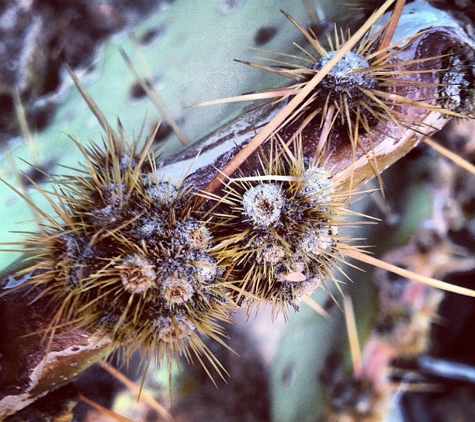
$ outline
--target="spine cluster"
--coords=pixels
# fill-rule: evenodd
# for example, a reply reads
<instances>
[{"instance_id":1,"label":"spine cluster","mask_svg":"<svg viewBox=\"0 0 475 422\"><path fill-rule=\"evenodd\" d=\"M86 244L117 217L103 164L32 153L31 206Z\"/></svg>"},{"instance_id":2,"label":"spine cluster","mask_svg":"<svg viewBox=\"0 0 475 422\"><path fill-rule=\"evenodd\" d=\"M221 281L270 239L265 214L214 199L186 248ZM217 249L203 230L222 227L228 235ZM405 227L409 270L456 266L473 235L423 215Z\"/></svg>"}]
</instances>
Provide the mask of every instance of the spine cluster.
<instances>
[{"instance_id":1,"label":"spine cluster","mask_svg":"<svg viewBox=\"0 0 475 422\"><path fill-rule=\"evenodd\" d=\"M378 164L371 154L375 137L379 132L393 137L393 128L407 127L417 131L422 119L418 117L436 109L442 115L463 117L464 113L473 115L473 66L469 66L473 58L472 48L468 46L447 49L439 48L433 58L422 54L426 42L424 30L385 46L384 38L390 19L379 28L375 26L369 29L359 40L325 75L316 87L310 90L305 100L282 125L297 130L307 127L318 132L327 124L325 131L332 134L326 138L349 140L354 150L360 149L363 154L373 161L374 172L379 178ZM299 56L270 51L272 57L265 59L270 65L247 62L242 63L291 79L290 84L278 90L273 89L256 92L253 98L272 98L276 101L287 101L305 89L315 77L339 52L350 38L350 33L335 27L333 35L327 35L327 43L322 43L311 29L306 29L289 15L284 13L308 42L308 46L298 46L306 54Z\"/></svg>"},{"instance_id":2,"label":"spine cluster","mask_svg":"<svg viewBox=\"0 0 475 422\"><path fill-rule=\"evenodd\" d=\"M217 368L217 363L203 341L202 336L220 341L223 333L218 321L226 321L232 306L271 302L275 311L285 311L289 305L297 309L302 296L325 284L337 262L343 260L338 251L339 244L344 238L339 235L339 226L344 223L344 205L331 180L329 172L315 165L304 165L300 143L283 157L278 154L279 145L274 144L273 159L261 168L261 175L250 179L231 179L220 195L210 195L201 207L196 208L196 194L186 184L176 185L159 177L155 157L149 150L150 141L139 151L111 133L102 150L96 146L88 149L76 143L83 153L86 163L80 176L51 176L61 188L61 193L41 192L57 202L57 215L24 242L27 250L37 256L37 262L26 271L34 272L29 282L41 291L39 297L47 296L55 310L53 329L66 325L101 331L119 345L124 345L132 351L142 345L149 354L156 353L159 358L188 354L189 346L197 356L205 354Z\"/></svg>"},{"instance_id":3,"label":"spine cluster","mask_svg":"<svg viewBox=\"0 0 475 422\"><path fill-rule=\"evenodd\" d=\"M210 220L215 234L216 244L212 249L218 260L229 269L228 278L232 286L232 296L237 303L251 305L264 301L272 303L275 310L285 311L288 306L298 309L301 297L324 285L328 279L333 277L333 271L343 259L339 251L340 242L348 240L338 233L348 213L343 200L344 196L337 193L328 171L310 163L306 166L302 157L288 149L286 156L278 154L279 143L274 144L275 151L269 155L277 157L263 165L258 176L230 179L220 197L211 198L217 201L217 209L213 209L214 217Z\"/></svg>"},{"instance_id":4,"label":"spine cluster","mask_svg":"<svg viewBox=\"0 0 475 422\"><path fill-rule=\"evenodd\" d=\"M104 151L82 148L87 164L85 175L53 177L62 187L62 193L57 195L59 218L26 241L27 248L40 259L35 265L31 284L44 287L42 295L49 295L54 306L58 309L53 326L59 326L66 320L73 325L101 331L112 338L115 343L136 348L142 344L151 352L158 352L158 357L180 354L186 343L201 353L204 346L199 335L215 338L222 332L215 321L228 319L228 301L223 291L217 286L223 272L209 250L213 238L205 224L192 216L189 190L159 179L155 166L155 157L145 148L140 152L127 149L125 142L115 146L111 139Z\"/></svg>"}]
</instances>

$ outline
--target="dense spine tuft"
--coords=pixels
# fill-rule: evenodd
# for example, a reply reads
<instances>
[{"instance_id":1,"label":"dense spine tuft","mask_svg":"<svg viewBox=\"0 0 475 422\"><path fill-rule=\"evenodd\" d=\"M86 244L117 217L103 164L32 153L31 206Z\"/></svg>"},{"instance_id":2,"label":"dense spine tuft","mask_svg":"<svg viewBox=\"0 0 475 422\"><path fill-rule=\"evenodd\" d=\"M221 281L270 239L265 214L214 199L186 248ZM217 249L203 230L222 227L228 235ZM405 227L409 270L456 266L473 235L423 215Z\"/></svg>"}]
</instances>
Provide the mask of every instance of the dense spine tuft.
<instances>
[{"instance_id":1,"label":"dense spine tuft","mask_svg":"<svg viewBox=\"0 0 475 422\"><path fill-rule=\"evenodd\" d=\"M215 245L211 250L221 265L228 269L227 281L235 301L252 306L263 301L272 303L276 311L286 311L288 304L298 310L301 297L310 293L333 277L333 271L343 259L340 246L348 240L338 233L340 226L344 225L348 214L346 201L348 196L337 192L328 170L312 164L305 166L300 142L295 142L295 152L287 148L285 153L279 150L281 142L273 142L271 155L275 158L263 165L259 175L254 177L230 178L221 196L210 196L217 204L210 222L212 230L215 234Z\"/></svg>"},{"instance_id":2,"label":"dense spine tuft","mask_svg":"<svg viewBox=\"0 0 475 422\"><path fill-rule=\"evenodd\" d=\"M205 354L216 368L217 364L199 336L203 335L220 341L222 331L215 320L228 320L228 308L226 295L218 286L222 273L215 258L209 253L213 238L205 224L191 215L190 190L160 179L157 175L155 158L146 145L141 152L111 137L101 151L97 146L87 149L78 144L86 161L83 171L77 176L53 176L54 181L61 185L61 193L55 194L57 218L50 217L51 224L25 242L28 250L40 258L34 267L34 275L29 283L43 288L43 293L57 310L52 326L54 330L64 323L102 332L117 345L127 346L132 351L143 345L148 356L156 353L159 359L184 353L191 358L187 351L189 347L198 355Z\"/></svg>"}]
</instances>

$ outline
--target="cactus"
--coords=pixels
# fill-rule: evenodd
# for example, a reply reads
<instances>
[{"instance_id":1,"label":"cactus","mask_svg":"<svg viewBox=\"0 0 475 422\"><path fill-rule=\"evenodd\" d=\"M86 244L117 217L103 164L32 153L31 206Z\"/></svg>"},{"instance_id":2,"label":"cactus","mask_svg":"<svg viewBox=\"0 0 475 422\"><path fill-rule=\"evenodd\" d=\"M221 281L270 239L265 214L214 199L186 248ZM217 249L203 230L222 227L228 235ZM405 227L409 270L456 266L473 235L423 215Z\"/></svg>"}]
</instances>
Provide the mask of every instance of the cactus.
<instances>
[{"instance_id":1,"label":"cactus","mask_svg":"<svg viewBox=\"0 0 475 422\"><path fill-rule=\"evenodd\" d=\"M220 34L241 32L238 27L246 17L252 16L254 20L245 22L248 45L272 36L273 30L258 30L264 21L268 29L292 25L269 5L247 1L231 10L223 9L224 2L209 2L201 6L190 30L187 17L196 12L196 1L170 5L168 9L159 11L134 28L134 35L115 39L102 49L103 63L97 70L85 74L82 83L108 121L112 123L117 115L125 133L149 132L160 116L172 126L178 122L180 136L169 136L160 149L164 165L159 172L176 181L182 176L187 159L193 164L189 181L205 191L208 199L215 195L217 178L208 167L219 154L219 147L231 154L221 159L222 164L242 152L231 144L249 140L255 124L271 122L286 106L282 104L267 106L253 112L243 112L243 107L233 104L210 108L183 109L183 105L190 105L211 98L274 86L277 80L269 76L264 83L260 74L248 71L246 76L228 78L229 90L214 83L216 73L237 75L242 69L231 63L229 45L213 43L201 57L190 59L197 42L191 34L206 33L206 40L218 39ZM334 310L329 320L323 320L303 305L299 313L290 315L289 325L285 327L271 367L269 376L271 407L274 420L313 420L324 413L329 400L325 395L325 386L317 381L330 351L341 346L345 334L332 335L342 325L343 317ZM74 168L81 159L81 148L77 149L60 133L66 131L77 140L96 139L102 137L100 125L91 119L91 113L76 91L69 90L49 127L35 136L39 154L31 158L48 173L63 172L50 163L56 162ZM389 147L389 142L378 144L377 135L369 147L350 143L343 149L346 161L340 156L329 158L325 165L338 175L343 185L352 189L381 171L418 143L421 136L405 137L406 145L398 149ZM357 272L350 277L356 282L347 290L357 305L358 330L361 336L369 338L376 319L376 310L360 313L358 307L368 307L368 297L375 297L370 281ZM148 84L157 88L161 98L155 100L159 113L152 107L131 73L118 74L117 69L124 69L124 55L143 76ZM449 16L418 1L414 7L427 8L430 21L433 16L449 28L443 37L461 37L461 44L469 42ZM196 144L205 146L201 157L195 159L196 147L182 148L179 138L193 142L236 115L236 120ZM0 196L9 199L8 212L21 216L27 207L7 188L1 187ZM288 47L287 34L278 33L265 45L282 53ZM468 113L466 95L452 90L450 95L461 98L448 114ZM13 156L27 156L28 143L11 142L9 154ZM49 214L52 210L46 196L35 197L31 200L39 211ZM248 53L241 50L246 40L233 40L232 58L247 59ZM339 290L330 286L326 292L319 290L313 300L322 305L328 300L328 294L336 296ZM414 34L413 22L406 23L402 18L396 37ZM240 127L245 129L226 146L215 142ZM304 22L306 10L302 7L290 11L296 21ZM259 167L251 156L241 170L246 174ZM17 177L6 174L2 176L11 187L19 184ZM155 69L162 69L159 75L152 74L142 63L142 58ZM406 127L394 126L396 136L406 136ZM5 267L15 258L9 254L1 266ZM442 123L438 116L430 122L434 127ZM208 22L216 22L216 15L220 15L219 24L213 24L212 33ZM210 160L206 153L211 149L218 150ZM2 233L2 240L11 241L10 234ZM223 167L223 171L231 178L234 172ZM7 153L2 158L2 168L6 168ZM190 82L182 83L183 75L192 78ZM300 354L295 357L295 344L299 344ZM164 33L150 31L165 26ZM373 148L379 154L375 159L371 156ZM180 42L183 48L178 51L174 46ZM273 152L264 146L264 155ZM226 255L218 255L218 259L226 260ZM227 195L234 189L230 183ZM302 270L295 270L296 275L302 275ZM28 166L21 164L21 168L27 171ZM272 173L279 172L274 164ZM267 183L259 186L278 186ZM317 71L327 63L320 63ZM240 205L231 202L234 209ZM121 56L118 46L125 52ZM193 96L188 91L193 86ZM461 86L466 82L457 80ZM160 107L165 104L166 112ZM131 258L128 263L137 262Z\"/></svg>"}]
</instances>

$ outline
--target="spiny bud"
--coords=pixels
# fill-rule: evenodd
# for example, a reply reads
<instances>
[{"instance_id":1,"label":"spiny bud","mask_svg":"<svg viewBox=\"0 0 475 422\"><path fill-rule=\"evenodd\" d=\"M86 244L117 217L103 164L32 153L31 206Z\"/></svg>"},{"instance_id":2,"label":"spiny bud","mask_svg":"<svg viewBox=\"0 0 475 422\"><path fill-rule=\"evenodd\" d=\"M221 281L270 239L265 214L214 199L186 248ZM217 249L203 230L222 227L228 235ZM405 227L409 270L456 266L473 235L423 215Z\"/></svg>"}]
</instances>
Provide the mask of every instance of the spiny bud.
<instances>
[{"instance_id":1,"label":"spiny bud","mask_svg":"<svg viewBox=\"0 0 475 422\"><path fill-rule=\"evenodd\" d=\"M367 88L374 88L378 85L375 80L370 78L369 63L363 56L350 50L343 58L339 60L329 73L322 79L321 87L331 91L335 94L343 93L350 96L354 95L361 96L358 92L357 87L360 86ZM322 69L336 53L336 51L329 51L326 56L319 58L311 68L317 71ZM335 96L334 100L338 99Z\"/></svg>"},{"instance_id":2,"label":"spiny bud","mask_svg":"<svg viewBox=\"0 0 475 422\"><path fill-rule=\"evenodd\" d=\"M125 289L134 293L139 294L146 291L154 286L157 278L153 263L143 255L136 254L127 256L123 259L122 263L117 266L120 272L120 276Z\"/></svg>"},{"instance_id":3,"label":"spiny bud","mask_svg":"<svg viewBox=\"0 0 475 422\"><path fill-rule=\"evenodd\" d=\"M216 369L219 365L199 337L203 335L221 341L222 332L215 320L228 320L228 301L219 284L222 272L215 257L209 253L214 238L204 223L191 214L191 196L188 189L163 180L157 175L156 158L149 150L152 139L138 152L136 143L131 147L111 133L102 150L96 145L88 149L77 143L86 161L83 172L73 176L51 176L60 187L57 194L41 193L57 203L57 216L48 218L49 224L43 225L40 232L29 237L24 243L27 250L38 258L30 284L42 290L41 296L48 296L56 311L51 330L64 325L98 331L111 338L114 344L124 346L131 352L144 345L146 355L156 354L159 360L184 353L189 357L188 347L197 355L205 354Z\"/></svg>"},{"instance_id":4,"label":"spiny bud","mask_svg":"<svg viewBox=\"0 0 475 422\"><path fill-rule=\"evenodd\" d=\"M244 210L244 215L252 225L262 228L268 228L280 220L284 205L285 205L286 199L281 192L281 186L274 184L260 184L255 186L254 186L245 191L242 197L242 206Z\"/></svg>"},{"instance_id":5,"label":"spiny bud","mask_svg":"<svg viewBox=\"0 0 475 422\"><path fill-rule=\"evenodd\" d=\"M289 304L297 309L302 296L311 292L331 278L333 270L342 259L339 246L346 238L339 235L339 226L343 225L347 214L345 202L348 197L339 193L331 180L330 171L311 164L305 166L300 142L296 142L292 150L281 146L279 141L272 140L271 152L267 155L275 157L262 166L259 176L229 179L221 197L209 196L217 203L209 217L209 223L216 242L211 251L222 266L228 268L227 280L232 291L231 296L239 303L245 302L251 306L263 300L273 303L276 309L285 310ZM261 163L266 162L266 158L262 157Z\"/></svg>"},{"instance_id":6,"label":"spiny bud","mask_svg":"<svg viewBox=\"0 0 475 422\"><path fill-rule=\"evenodd\" d=\"M464 117L462 113L473 114L474 81L473 66L469 65L473 59L473 48L467 44L447 48L446 40L453 36L438 27L428 31L423 25L416 25L411 35L404 37L404 31L397 32L394 37L387 37L393 31L390 19L369 27L349 51L344 46L353 37L348 29L335 27L333 33L327 36L327 43L323 44L312 30L307 29L288 14L283 12L308 43L308 47L296 44L298 54L270 52L271 57L262 59L264 63L241 62L247 65L290 79L289 85L278 88L258 91L248 98L287 102L305 92L298 106L292 108L281 126L291 137L295 131L306 133L311 137L320 134L319 149L324 150L328 140L350 140L355 155L364 154L372 163L373 171L379 179L378 163L371 152L377 134L383 133L391 136L402 127L419 131L425 120L431 111L436 111L442 115ZM329 70L328 65L336 56L340 57ZM342 49L347 52L341 56ZM391 38L395 41L389 44Z\"/></svg>"}]
</instances>

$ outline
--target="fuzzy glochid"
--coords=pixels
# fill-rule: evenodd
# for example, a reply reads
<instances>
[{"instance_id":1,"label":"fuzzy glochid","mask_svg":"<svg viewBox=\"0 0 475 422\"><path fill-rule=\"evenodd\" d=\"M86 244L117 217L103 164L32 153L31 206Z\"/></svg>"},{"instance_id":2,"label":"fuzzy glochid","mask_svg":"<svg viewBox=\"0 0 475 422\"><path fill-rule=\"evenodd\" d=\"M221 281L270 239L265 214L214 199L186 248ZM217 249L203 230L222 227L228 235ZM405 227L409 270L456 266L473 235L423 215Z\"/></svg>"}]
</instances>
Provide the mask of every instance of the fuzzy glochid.
<instances>
[{"instance_id":1,"label":"fuzzy glochid","mask_svg":"<svg viewBox=\"0 0 475 422\"><path fill-rule=\"evenodd\" d=\"M127 354L142 347L147 358L156 353L158 360L175 358L182 354L188 358L206 356L216 369L219 365L203 341L203 336L222 342L222 329L218 322L228 320L228 300L218 284L222 273L216 259L208 252L213 238L207 226L191 214L189 189L160 179L156 167L156 156L149 150L153 136L140 151L135 143L129 147L125 141L110 133L102 148L96 145L87 148L76 142L83 154L85 162L79 175L51 176L60 188L52 193L41 192L55 202L57 215L49 217L38 233L29 236L23 243L25 250L36 257L36 263L25 271L33 271L29 283L41 292L38 297L46 298L53 311L52 332L62 327L83 328L109 336L115 346L124 346Z\"/></svg>"},{"instance_id":2,"label":"fuzzy glochid","mask_svg":"<svg viewBox=\"0 0 475 422\"><path fill-rule=\"evenodd\" d=\"M220 194L204 194L214 205L207 217L215 239L211 252L226 270L225 279L231 296L236 303L250 308L263 302L272 304L275 312L286 312L289 306L297 310L303 296L311 293L318 287L327 288L328 279L338 283L334 273L344 260L342 245L350 246L350 239L341 232L342 226L349 225L347 218L350 213L348 206L349 196L333 183L330 170L304 157L300 139L288 148L281 139L271 140L268 154L260 156L261 166L253 176L230 178Z\"/></svg>"}]
</instances>

